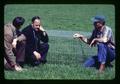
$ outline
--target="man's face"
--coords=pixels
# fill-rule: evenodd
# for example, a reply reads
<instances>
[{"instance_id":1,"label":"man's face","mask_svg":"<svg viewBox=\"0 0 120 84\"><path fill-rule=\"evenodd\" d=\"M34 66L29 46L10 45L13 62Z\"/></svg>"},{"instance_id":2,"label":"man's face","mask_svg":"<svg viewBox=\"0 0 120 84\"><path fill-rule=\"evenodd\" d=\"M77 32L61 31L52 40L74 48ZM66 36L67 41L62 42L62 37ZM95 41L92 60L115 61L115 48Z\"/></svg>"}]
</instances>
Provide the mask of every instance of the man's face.
<instances>
[{"instance_id":1,"label":"man's face","mask_svg":"<svg viewBox=\"0 0 120 84\"><path fill-rule=\"evenodd\" d=\"M99 31L103 26L104 25L100 22L94 22L95 29L96 27Z\"/></svg>"},{"instance_id":2,"label":"man's face","mask_svg":"<svg viewBox=\"0 0 120 84\"><path fill-rule=\"evenodd\" d=\"M37 31L39 30L40 26L40 20L38 19L34 19L36 20L32 23L32 27Z\"/></svg>"},{"instance_id":3,"label":"man's face","mask_svg":"<svg viewBox=\"0 0 120 84\"><path fill-rule=\"evenodd\" d=\"M16 26L16 30L17 28L18 30L22 28L21 27L22 25L18 26Z\"/></svg>"}]
</instances>

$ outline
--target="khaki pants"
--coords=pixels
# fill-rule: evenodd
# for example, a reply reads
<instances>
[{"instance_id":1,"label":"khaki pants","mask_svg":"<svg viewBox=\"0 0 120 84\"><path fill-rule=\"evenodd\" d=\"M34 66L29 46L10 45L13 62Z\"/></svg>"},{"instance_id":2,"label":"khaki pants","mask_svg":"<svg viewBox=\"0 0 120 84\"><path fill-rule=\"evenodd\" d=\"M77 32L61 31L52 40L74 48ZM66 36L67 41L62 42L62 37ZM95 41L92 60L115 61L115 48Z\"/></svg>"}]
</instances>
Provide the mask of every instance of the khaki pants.
<instances>
[{"instance_id":1,"label":"khaki pants","mask_svg":"<svg viewBox=\"0 0 120 84\"><path fill-rule=\"evenodd\" d=\"M16 61L17 63L22 62L24 62L25 58L25 45L26 45L25 41L20 41L22 42L18 42L17 45L16 49L13 49L13 51L16 57Z\"/></svg>"},{"instance_id":2,"label":"khaki pants","mask_svg":"<svg viewBox=\"0 0 120 84\"><path fill-rule=\"evenodd\" d=\"M24 63L25 55L25 48L26 42L24 41L20 41L22 42L18 42L16 48L17 49L13 49L13 52L16 57L15 62L16 60L16 63L20 65L19 63ZM4 67L11 68L13 68L9 66L12 64L9 64L9 58L8 60L7 56L5 56L4 61Z\"/></svg>"}]
</instances>

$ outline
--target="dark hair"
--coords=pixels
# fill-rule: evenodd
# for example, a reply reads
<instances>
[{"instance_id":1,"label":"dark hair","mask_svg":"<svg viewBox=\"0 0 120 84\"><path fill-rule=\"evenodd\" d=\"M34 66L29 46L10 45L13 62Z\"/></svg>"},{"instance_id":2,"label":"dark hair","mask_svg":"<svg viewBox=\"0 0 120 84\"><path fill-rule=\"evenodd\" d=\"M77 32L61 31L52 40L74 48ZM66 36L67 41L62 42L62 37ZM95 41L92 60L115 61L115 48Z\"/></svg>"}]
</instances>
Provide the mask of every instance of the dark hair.
<instances>
[{"instance_id":1,"label":"dark hair","mask_svg":"<svg viewBox=\"0 0 120 84\"><path fill-rule=\"evenodd\" d=\"M94 25L99 22L99 23L102 23L100 24L105 25L105 21L98 21L98 22L94 22Z\"/></svg>"},{"instance_id":2,"label":"dark hair","mask_svg":"<svg viewBox=\"0 0 120 84\"><path fill-rule=\"evenodd\" d=\"M40 18L39 16L34 16L31 21L34 22L36 18L37 19L41 19Z\"/></svg>"},{"instance_id":3,"label":"dark hair","mask_svg":"<svg viewBox=\"0 0 120 84\"><path fill-rule=\"evenodd\" d=\"M13 25L16 27L20 27L22 24L23 26L23 24L25 21L26 20L22 17L15 17L13 21Z\"/></svg>"},{"instance_id":4,"label":"dark hair","mask_svg":"<svg viewBox=\"0 0 120 84\"><path fill-rule=\"evenodd\" d=\"M103 25L105 25L105 21L101 21L99 22Z\"/></svg>"}]
</instances>

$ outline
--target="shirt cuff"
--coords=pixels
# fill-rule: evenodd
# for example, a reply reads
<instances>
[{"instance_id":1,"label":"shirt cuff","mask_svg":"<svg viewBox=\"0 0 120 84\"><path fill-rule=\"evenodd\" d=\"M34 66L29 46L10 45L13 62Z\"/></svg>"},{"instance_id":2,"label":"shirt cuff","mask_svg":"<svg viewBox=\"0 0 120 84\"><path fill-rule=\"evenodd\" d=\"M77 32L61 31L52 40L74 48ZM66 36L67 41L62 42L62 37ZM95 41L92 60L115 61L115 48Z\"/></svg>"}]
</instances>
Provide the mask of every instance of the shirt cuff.
<instances>
[{"instance_id":1,"label":"shirt cuff","mask_svg":"<svg viewBox=\"0 0 120 84\"><path fill-rule=\"evenodd\" d=\"M105 62L101 62L101 64L105 64Z\"/></svg>"}]
</instances>

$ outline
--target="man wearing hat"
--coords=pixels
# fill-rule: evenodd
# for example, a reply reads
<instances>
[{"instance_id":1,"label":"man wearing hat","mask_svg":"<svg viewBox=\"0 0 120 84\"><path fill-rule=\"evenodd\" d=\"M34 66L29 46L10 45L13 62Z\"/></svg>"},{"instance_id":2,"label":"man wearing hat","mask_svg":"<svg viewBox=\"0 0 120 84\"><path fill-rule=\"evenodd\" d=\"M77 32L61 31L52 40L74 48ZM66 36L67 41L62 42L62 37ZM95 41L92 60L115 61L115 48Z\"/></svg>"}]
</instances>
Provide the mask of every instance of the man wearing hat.
<instances>
[{"instance_id":1,"label":"man wearing hat","mask_svg":"<svg viewBox=\"0 0 120 84\"><path fill-rule=\"evenodd\" d=\"M90 47L94 45L97 45L98 51L96 56L92 56L92 57L85 61L84 66L87 67L94 67L98 68L100 72L104 71L105 67L108 66L110 67L111 65L112 67L111 63L115 58L115 44L113 40L113 34L111 28L105 25L105 17L101 15L97 15L93 18L92 19L94 27L94 29L90 38L89 39L80 34L77 33L73 35L74 38L78 38L82 40L84 42L88 44L89 44Z\"/></svg>"}]
</instances>

